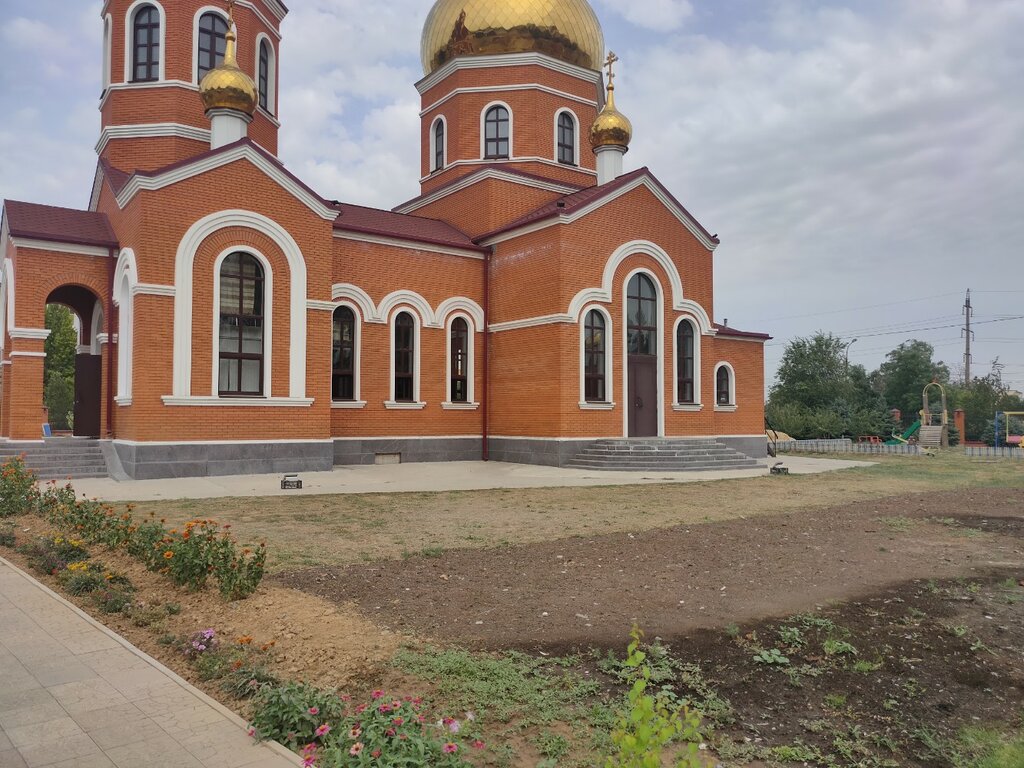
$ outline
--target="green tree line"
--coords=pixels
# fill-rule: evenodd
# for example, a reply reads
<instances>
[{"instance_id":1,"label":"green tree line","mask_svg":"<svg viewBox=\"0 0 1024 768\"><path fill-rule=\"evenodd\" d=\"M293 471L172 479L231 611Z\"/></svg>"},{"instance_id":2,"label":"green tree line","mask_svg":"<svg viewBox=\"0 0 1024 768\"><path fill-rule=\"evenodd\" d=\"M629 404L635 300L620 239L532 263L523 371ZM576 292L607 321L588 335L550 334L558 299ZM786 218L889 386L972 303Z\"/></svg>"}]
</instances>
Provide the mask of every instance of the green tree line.
<instances>
[{"instance_id":1,"label":"green tree line","mask_svg":"<svg viewBox=\"0 0 1024 768\"><path fill-rule=\"evenodd\" d=\"M78 337L72 312L66 306L57 304L48 304L45 310L45 327L51 331L44 344L46 356L44 364L44 402L48 410L50 427L55 430L64 430L72 428L75 393L74 383L75 365Z\"/></svg>"}]
</instances>

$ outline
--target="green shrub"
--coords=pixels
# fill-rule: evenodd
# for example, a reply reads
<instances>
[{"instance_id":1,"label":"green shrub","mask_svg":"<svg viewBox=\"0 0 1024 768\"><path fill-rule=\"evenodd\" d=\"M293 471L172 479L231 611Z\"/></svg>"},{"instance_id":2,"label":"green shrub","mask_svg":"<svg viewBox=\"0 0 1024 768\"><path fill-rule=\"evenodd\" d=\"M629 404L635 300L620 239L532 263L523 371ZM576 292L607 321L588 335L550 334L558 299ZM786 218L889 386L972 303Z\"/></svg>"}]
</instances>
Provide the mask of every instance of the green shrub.
<instances>
[{"instance_id":1,"label":"green shrub","mask_svg":"<svg viewBox=\"0 0 1024 768\"><path fill-rule=\"evenodd\" d=\"M267 670L263 665L248 662L234 668L225 675L221 685L222 690L236 698L241 699L250 698L257 695L264 687L272 687L281 685L279 679Z\"/></svg>"},{"instance_id":2,"label":"green shrub","mask_svg":"<svg viewBox=\"0 0 1024 768\"><path fill-rule=\"evenodd\" d=\"M23 455L9 459L0 466L0 518L4 518L28 513L34 510L39 497L39 493L35 474L26 468Z\"/></svg>"},{"instance_id":3,"label":"green shrub","mask_svg":"<svg viewBox=\"0 0 1024 768\"><path fill-rule=\"evenodd\" d=\"M97 591L92 594L94 600L98 608L105 613L121 613L132 604L133 598L130 593L121 589L107 587Z\"/></svg>"},{"instance_id":4,"label":"green shrub","mask_svg":"<svg viewBox=\"0 0 1024 768\"><path fill-rule=\"evenodd\" d=\"M57 581L67 593L77 596L90 593L106 586L105 570L101 564L82 561L69 564L64 570L57 574Z\"/></svg>"},{"instance_id":5,"label":"green shrub","mask_svg":"<svg viewBox=\"0 0 1024 768\"><path fill-rule=\"evenodd\" d=\"M17 541L13 525L5 523L0 525L0 546L4 546L10 548L14 548Z\"/></svg>"},{"instance_id":6,"label":"green shrub","mask_svg":"<svg viewBox=\"0 0 1024 768\"><path fill-rule=\"evenodd\" d=\"M294 750L310 742L316 729L324 723L328 723L334 730L338 730L345 714L345 709L341 700L337 695L300 682L291 682L280 686L263 688L254 699L251 734L261 739L275 740Z\"/></svg>"},{"instance_id":7,"label":"green shrub","mask_svg":"<svg viewBox=\"0 0 1024 768\"><path fill-rule=\"evenodd\" d=\"M69 539L59 535L40 537L31 542L19 547L18 551L26 557L29 567L40 573L50 575L56 575L65 570L69 564L82 561L88 558L88 553L81 541L76 539Z\"/></svg>"}]
</instances>

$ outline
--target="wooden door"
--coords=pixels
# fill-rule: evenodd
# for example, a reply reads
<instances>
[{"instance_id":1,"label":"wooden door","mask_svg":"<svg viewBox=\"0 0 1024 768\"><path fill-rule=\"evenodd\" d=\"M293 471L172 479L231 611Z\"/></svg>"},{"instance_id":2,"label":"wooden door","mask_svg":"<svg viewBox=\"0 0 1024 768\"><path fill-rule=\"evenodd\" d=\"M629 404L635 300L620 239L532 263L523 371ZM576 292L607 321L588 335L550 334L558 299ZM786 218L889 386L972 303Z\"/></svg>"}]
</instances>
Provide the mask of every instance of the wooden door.
<instances>
[{"instance_id":1,"label":"wooden door","mask_svg":"<svg viewBox=\"0 0 1024 768\"><path fill-rule=\"evenodd\" d=\"M76 356L75 373L75 394L73 435L85 437L100 437L100 420L102 359L100 355L80 354Z\"/></svg>"},{"instance_id":2,"label":"wooden door","mask_svg":"<svg viewBox=\"0 0 1024 768\"><path fill-rule=\"evenodd\" d=\"M658 416L657 357L653 355L629 355L628 360L629 407L628 428L628 437L653 437L658 435Z\"/></svg>"}]
</instances>

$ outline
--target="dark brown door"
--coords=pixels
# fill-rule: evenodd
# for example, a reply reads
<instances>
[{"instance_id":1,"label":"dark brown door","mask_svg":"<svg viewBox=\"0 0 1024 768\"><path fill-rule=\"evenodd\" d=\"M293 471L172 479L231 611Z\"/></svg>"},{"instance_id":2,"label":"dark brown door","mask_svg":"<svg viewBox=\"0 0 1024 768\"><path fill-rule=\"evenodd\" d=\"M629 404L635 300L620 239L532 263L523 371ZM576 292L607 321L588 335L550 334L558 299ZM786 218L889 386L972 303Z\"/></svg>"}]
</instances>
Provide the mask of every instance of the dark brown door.
<instances>
[{"instance_id":1,"label":"dark brown door","mask_svg":"<svg viewBox=\"0 0 1024 768\"><path fill-rule=\"evenodd\" d=\"M629 437L648 437L657 436L658 432L657 364L657 357L649 355L630 355L628 359L629 399Z\"/></svg>"},{"instance_id":2,"label":"dark brown door","mask_svg":"<svg viewBox=\"0 0 1024 768\"><path fill-rule=\"evenodd\" d=\"M73 432L75 436L90 437L100 437L101 380L102 359L99 355L81 354L76 356L74 419Z\"/></svg>"}]
</instances>

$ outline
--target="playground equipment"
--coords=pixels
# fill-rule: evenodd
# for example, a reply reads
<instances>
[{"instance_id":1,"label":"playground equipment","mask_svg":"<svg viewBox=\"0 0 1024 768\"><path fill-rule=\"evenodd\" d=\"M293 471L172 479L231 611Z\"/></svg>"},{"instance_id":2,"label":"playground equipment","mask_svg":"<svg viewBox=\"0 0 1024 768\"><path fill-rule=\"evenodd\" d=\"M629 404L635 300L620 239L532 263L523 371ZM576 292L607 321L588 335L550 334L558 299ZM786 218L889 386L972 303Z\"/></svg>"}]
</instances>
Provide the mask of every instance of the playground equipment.
<instances>
[{"instance_id":1,"label":"playground equipment","mask_svg":"<svg viewBox=\"0 0 1024 768\"><path fill-rule=\"evenodd\" d=\"M922 395L923 408L920 412L920 427L919 444L925 447L940 448L949 448L948 425L949 421L947 405L947 399L945 389L937 382L933 381L925 386ZM929 405L929 390L933 387L938 387L941 397L941 414L936 415L931 412Z\"/></svg>"},{"instance_id":2,"label":"playground equipment","mask_svg":"<svg viewBox=\"0 0 1024 768\"><path fill-rule=\"evenodd\" d=\"M994 433L995 447L1000 447L1001 434L1005 429L1005 434L1002 445L1009 446L1024 447L1024 442L1022 442L1020 436L1011 436L1010 431L1010 421L1011 417L1024 417L1024 412L998 412L995 414L994 427Z\"/></svg>"},{"instance_id":3,"label":"playground equipment","mask_svg":"<svg viewBox=\"0 0 1024 768\"><path fill-rule=\"evenodd\" d=\"M890 445L907 444L915 433L921 428L921 420L919 419L900 435L896 435L894 431L891 439L885 442L886 445Z\"/></svg>"}]
</instances>

